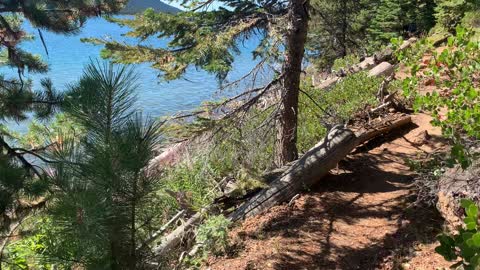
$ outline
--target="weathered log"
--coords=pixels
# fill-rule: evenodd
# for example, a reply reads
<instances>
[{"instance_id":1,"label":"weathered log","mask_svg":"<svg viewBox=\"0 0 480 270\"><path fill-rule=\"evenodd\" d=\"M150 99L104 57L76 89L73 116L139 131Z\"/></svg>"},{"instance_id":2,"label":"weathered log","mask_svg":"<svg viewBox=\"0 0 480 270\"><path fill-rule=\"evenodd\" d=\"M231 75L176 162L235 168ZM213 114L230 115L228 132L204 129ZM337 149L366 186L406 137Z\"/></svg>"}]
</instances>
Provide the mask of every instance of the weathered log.
<instances>
[{"instance_id":1,"label":"weathered log","mask_svg":"<svg viewBox=\"0 0 480 270\"><path fill-rule=\"evenodd\" d=\"M333 168L349 153L353 150L356 145L356 136L352 131L341 126L337 126L328 133L325 139L320 142L306 153L297 161L281 176L271 184L270 188L266 189L259 193L250 200L235 211L230 217L234 221L257 214L281 202L287 201L306 187L310 187L329 172L329 170Z\"/></svg>"},{"instance_id":2,"label":"weathered log","mask_svg":"<svg viewBox=\"0 0 480 270\"><path fill-rule=\"evenodd\" d=\"M304 186L309 186L319 178L323 176L351 151L355 145L356 138L353 132L343 127L339 126L331 130L326 138L309 151L299 160L293 163L291 167L278 180L273 183L273 187L284 192L277 193L271 192L272 188L263 191L249 201L258 201L259 208L253 207L249 213L256 213L267 208L280 200L289 198L295 196ZM164 256L170 251L180 245L181 240L194 225L202 221L203 215L209 209L206 209L194 215L182 225L178 227L172 232L163 238L160 244L153 248L153 253L160 257ZM268 192L265 200L261 200L262 196L258 196ZM294 181L297 176L304 182ZM264 204L269 198L272 204ZM325 165L320 167L316 166L320 163ZM234 217L233 220L239 219ZM288 186L292 186L291 190ZM239 211L234 212L239 214ZM247 204L242 207L245 208Z\"/></svg>"},{"instance_id":3,"label":"weathered log","mask_svg":"<svg viewBox=\"0 0 480 270\"><path fill-rule=\"evenodd\" d=\"M362 130L355 132L357 139L356 146L360 145L376 137L382 135L411 123L411 118L408 114L394 120L381 123L381 124L370 127L365 130Z\"/></svg>"},{"instance_id":4,"label":"weathered log","mask_svg":"<svg viewBox=\"0 0 480 270\"><path fill-rule=\"evenodd\" d=\"M318 86L319 89L328 89L336 84L340 79L340 77L332 77L334 78L330 78L320 83Z\"/></svg>"},{"instance_id":5,"label":"weathered log","mask_svg":"<svg viewBox=\"0 0 480 270\"><path fill-rule=\"evenodd\" d=\"M425 179L422 184L424 185L423 194L427 191L431 193L427 196L437 197L437 201L436 206L442 216L445 220L445 224L448 230L453 232L463 225L464 212L461 206L461 199L467 198L473 200L476 204L480 204L480 161L477 160L468 168L464 170L458 165L453 168L449 169L437 180ZM434 185L436 188L426 187L428 185Z\"/></svg>"},{"instance_id":6,"label":"weathered log","mask_svg":"<svg viewBox=\"0 0 480 270\"><path fill-rule=\"evenodd\" d=\"M367 57L361 62L351 67L352 73L353 73L368 69L374 66L375 64L375 58L373 57Z\"/></svg>"},{"instance_id":7,"label":"weathered log","mask_svg":"<svg viewBox=\"0 0 480 270\"><path fill-rule=\"evenodd\" d=\"M188 140L182 142L171 145L166 148L162 151L160 155L151 160L149 166L149 170L153 170L155 169L162 168L174 165L180 160L181 160L184 154L188 149L190 141Z\"/></svg>"},{"instance_id":8,"label":"weathered log","mask_svg":"<svg viewBox=\"0 0 480 270\"><path fill-rule=\"evenodd\" d=\"M201 222L203 218L205 213L209 211L210 208L206 208L198 212L186 221L185 223L178 227L172 232L166 236L162 239L161 243L153 248L153 253L160 257L164 256L173 249L179 246L182 240L186 235L190 229L200 222Z\"/></svg>"},{"instance_id":9,"label":"weathered log","mask_svg":"<svg viewBox=\"0 0 480 270\"><path fill-rule=\"evenodd\" d=\"M157 231L152 234L149 238L144 241L140 247L138 247L138 250L142 250L149 245L158 239L168 228L171 225L183 216L185 215L186 211L187 210L181 210Z\"/></svg>"},{"instance_id":10,"label":"weathered log","mask_svg":"<svg viewBox=\"0 0 480 270\"><path fill-rule=\"evenodd\" d=\"M357 146L373 138L405 125L411 122L410 116L404 116L399 119L390 122L384 123L377 127L372 127L356 136L354 132L341 126L337 126L330 131L324 140L316 145L306 153L297 161L283 174L271 184L269 188L263 190L231 214L230 218L235 221L258 214L267 209L275 205L288 201L297 194L314 185L352 151Z\"/></svg>"}]
</instances>

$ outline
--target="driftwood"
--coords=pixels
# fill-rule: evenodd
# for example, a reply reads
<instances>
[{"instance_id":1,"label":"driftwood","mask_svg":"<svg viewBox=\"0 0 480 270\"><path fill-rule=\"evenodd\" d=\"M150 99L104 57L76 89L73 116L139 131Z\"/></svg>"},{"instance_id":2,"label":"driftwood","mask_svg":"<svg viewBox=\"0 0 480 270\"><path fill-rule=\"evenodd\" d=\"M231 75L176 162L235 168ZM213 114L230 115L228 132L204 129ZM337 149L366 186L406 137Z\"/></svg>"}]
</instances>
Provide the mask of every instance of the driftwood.
<instances>
[{"instance_id":1,"label":"driftwood","mask_svg":"<svg viewBox=\"0 0 480 270\"><path fill-rule=\"evenodd\" d=\"M369 140L392 130L403 126L411 122L410 116L404 116L394 121L388 122L361 132L357 135L351 130L338 125L328 133L327 137L311 149L290 167L287 171L271 184L268 189L263 190L235 211L230 217L234 221L258 214L267 209L275 205L288 201L297 194L310 187L319 181L323 177L343 159L356 147Z\"/></svg>"}]
</instances>

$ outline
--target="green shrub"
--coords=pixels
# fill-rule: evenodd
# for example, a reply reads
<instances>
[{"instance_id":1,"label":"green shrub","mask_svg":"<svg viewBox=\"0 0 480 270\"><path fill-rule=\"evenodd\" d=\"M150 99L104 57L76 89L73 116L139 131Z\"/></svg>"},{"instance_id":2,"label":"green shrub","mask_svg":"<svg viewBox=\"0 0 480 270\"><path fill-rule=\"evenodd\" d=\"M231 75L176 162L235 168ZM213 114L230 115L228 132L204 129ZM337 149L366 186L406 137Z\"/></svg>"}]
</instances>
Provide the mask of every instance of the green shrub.
<instances>
[{"instance_id":1,"label":"green shrub","mask_svg":"<svg viewBox=\"0 0 480 270\"><path fill-rule=\"evenodd\" d=\"M28 234L23 234L21 239L8 243L3 253L1 260L1 269L11 270L30 269L37 269L42 270L53 269L64 270L74 268L75 262L62 259L61 255L69 253L70 254L76 252L68 245L61 245L61 241L57 241L63 238L52 219L46 216L33 216L24 221L21 226L22 231L28 232Z\"/></svg>"},{"instance_id":2,"label":"green shrub","mask_svg":"<svg viewBox=\"0 0 480 270\"><path fill-rule=\"evenodd\" d=\"M208 218L198 229L196 239L197 244L200 244L205 256L209 253L218 254L225 253L228 246L228 236L229 228L231 221L226 218L222 215L219 215Z\"/></svg>"},{"instance_id":3,"label":"green shrub","mask_svg":"<svg viewBox=\"0 0 480 270\"><path fill-rule=\"evenodd\" d=\"M454 30L456 26L460 23L466 12L470 11L474 9L478 8L478 0L437 0L437 6L435 9L436 14L435 15L438 23L446 28L450 30Z\"/></svg>"},{"instance_id":4,"label":"green shrub","mask_svg":"<svg viewBox=\"0 0 480 270\"><path fill-rule=\"evenodd\" d=\"M452 265L451 269L457 269L461 267L465 270L475 270L480 268L480 230L478 224L478 207L472 200L462 199L461 204L465 210L466 216L464 219L464 228L460 228L458 235L453 235L443 234L438 237L438 239L441 245L436 248L436 252L442 255L447 261L455 261L460 257L460 261Z\"/></svg>"},{"instance_id":5,"label":"green shrub","mask_svg":"<svg viewBox=\"0 0 480 270\"><path fill-rule=\"evenodd\" d=\"M325 136L328 126L345 123L352 119L357 112L369 106L375 106L378 102L375 97L383 78L369 78L366 72L361 72L346 77L330 90L322 90L316 89L307 83L302 83L302 91L300 98L298 136L298 147L299 151L304 152L309 149Z\"/></svg>"},{"instance_id":6,"label":"green shrub","mask_svg":"<svg viewBox=\"0 0 480 270\"><path fill-rule=\"evenodd\" d=\"M339 71L342 69L346 70L347 69L356 64L360 62L360 58L356 55L351 54L342 58L338 58L335 60L331 69L335 72Z\"/></svg>"},{"instance_id":7,"label":"green shrub","mask_svg":"<svg viewBox=\"0 0 480 270\"><path fill-rule=\"evenodd\" d=\"M448 46L439 54L433 51L433 59L428 65L427 70L424 75L428 78L434 80L438 89L447 89L447 92L440 93L436 91L422 95L416 94L419 81L417 75L419 69L417 64L412 64L412 76L404 81L404 93L408 96L416 96L414 107L415 111L424 110L432 114L433 118L432 124L442 128L443 136L451 140L453 145L451 153L453 159L465 168L471 164L472 155L467 146L480 138L480 90L475 79L480 77L480 43L471 41L471 33L464 28L457 26L457 36L448 38Z\"/></svg>"}]
</instances>

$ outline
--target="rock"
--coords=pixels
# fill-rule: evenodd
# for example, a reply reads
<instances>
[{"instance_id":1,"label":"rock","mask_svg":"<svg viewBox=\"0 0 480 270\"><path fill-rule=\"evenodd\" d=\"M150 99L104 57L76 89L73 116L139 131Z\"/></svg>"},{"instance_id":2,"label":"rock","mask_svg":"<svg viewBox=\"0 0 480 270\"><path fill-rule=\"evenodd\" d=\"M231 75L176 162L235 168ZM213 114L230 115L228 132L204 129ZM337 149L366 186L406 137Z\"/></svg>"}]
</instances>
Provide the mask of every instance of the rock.
<instances>
[{"instance_id":1,"label":"rock","mask_svg":"<svg viewBox=\"0 0 480 270\"><path fill-rule=\"evenodd\" d=\"M387 62L383 62L381 63L370 70L368 76L371 77L388 76L394 73L394 66Z\"/></svg>"},{"instance_id":2,"label":"rock","mask_svg":"<svg viewBox=\"0 0 480 270\"><path fill-rule=\"evenodd\" d=\"M411 268L411 265L408 263L402 263L400 267L402 270L406 270Z\"/></svg>"},{"instance_id":3,"label":"rock","mask_svg":"<svg viewBox=\"0 0 480 270\"><path fill-rule=\"evenodd\" d=\"M361 62L357 65L360 70L365 70L370 68L374 66L375 64L375 58L373 57L367 57Z\"/></svg>"},{"instance_id":4,"label":"rock","mask_svg":"<svg viewBox=\"0 0 480 270\"><path fill-rule=\"evenodd\" d=\"M458 166L454 168L447 170L438 182L438 193L437 191L438 200L436 205L438 210L445 220L447 228L451 231L454 231L463 225L464 212L460 204L460 199L467 198L474 200L478 205L480 201L480 162L478 161L466 170L463 170Z\"/></svg>"},{"instance_id":5,"label":"rock","mask_svg":"<svg viewBox=\"0 0 480 270\"><path fill-rule=\"evenodd\" d=\"M414 43L418 40L417 39L413 37L403 42L401 46L400 45L399 50L404 50L409 47Z\"/></svg>"}]
</instances>

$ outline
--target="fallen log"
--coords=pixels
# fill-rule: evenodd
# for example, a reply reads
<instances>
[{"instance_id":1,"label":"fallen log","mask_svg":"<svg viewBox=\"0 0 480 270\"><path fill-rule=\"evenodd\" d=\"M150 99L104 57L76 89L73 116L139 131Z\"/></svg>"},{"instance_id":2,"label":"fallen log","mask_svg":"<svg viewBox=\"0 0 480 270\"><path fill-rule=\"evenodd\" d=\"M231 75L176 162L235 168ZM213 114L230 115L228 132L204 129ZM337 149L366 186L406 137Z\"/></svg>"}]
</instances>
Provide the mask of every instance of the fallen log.
<instances>
[{"instance_id":1,"label":"fallen log","mask_svg":"<svg viewBox=\"0 0 480 270\"><path fill-rule=\"evenodd\" d=\"M234 221L255 215L281 202L287 201L298 193L306 188L311 186L324 176L342 160L349 153L356 147L356 136L352 131L342 126L336 126L330 131L326 137L306 153L297 161L283 174L271 184L270 188L266 189L259 193L246 203L237 209L230 217Z\"/></svg>"},{"instance_id":2,"label":"fallen log","mask_svg":"<svg viewBox=\"0 0 480 270\"><path fill-rule=\"evenodd\" d=\"M382 123L357 132L355 132L342 126L337 126L332 129L326 137L296 161L286 170L271 183L269 188L262 190L241 206L228 217L233 221L235 221L258 214L267 209L277 204L291 200L294 196L315 184L323 177L353 150L358 146L378 136L389 132L411 122L410 116L403 116L398 119ZM153 248L153 253L160 258L172 250L180 245L182 240L195 225L201 222L205 214L213 209L213 205L195 214L182 225L163 238L160 244Z\"/></svg>"},{"instance_id":3,"label":"fallen log","mask_svg":"<svg viewBox=\"0 0 480 270\"><path fill-rule=\"evenodd\" d=\"M381 123L355 132L357 138L356 145L358 146L374 138L387 133L391 131L407 125L407 124L411 123L411 117L408 115L404 115L399 118Z\"/></svg>"},{"instance_id":4,"label":"fallen log","mask_svg":"<svg viewBox=\"0 0 480 270\"><path fill-rule=\"evenodd\" d=\"M188 219L185 223L178 227L173 231L162 239L160 244L154 247L152 250L154 254L160 257L165 256L169 252L180 245L183 239L191 228L192 228L197 224L201 222L204 216L211 208L205 208Z\"/></svg>"},{"instance_id":5,"label":"fallen log","mask_svg":"<svg viewBox=\"0 0 480 270\"><path fill-rule=\"evenodd\" d=\"M382 62L370 70L368 74L369 77L377 77L386 76L384 77L391 76L394 72L394 66L391 64L387 62Z\"/></svg>"},{"instance_id":6,"label":"fallen log","mask_svg":"<svg viewBox=\"0 0 480 270\"><path fill-rule=\"evenodd\" d=\"M186 210L181 210L164 225L157 231L155 232L138 247L137 250L141 251L142 250L152 243L162 235L168 228L168 227L182 217L186 212Z\"/></svg>"},{"instance_id":7,"label":"fallen log","mask_svg":"<svg viewBox=\"0 0 480 270\"><path fill-rule=\"evenodd\" d=\"M240 220L250 216L256 215L273 206L290 200L295 195L314 185L332 169L354 149L359 145L377 136L381 135L405 125L411 122L410 116L404 116L396 120L384 123L377 127L373 127L357 135L353 131L342 126L337 126L331 130L325 138L306 153L298 160L283 174L273 182L268 189L264 189L230 215L230 220L235 221Z\"/></svg>"}]
</instances>

